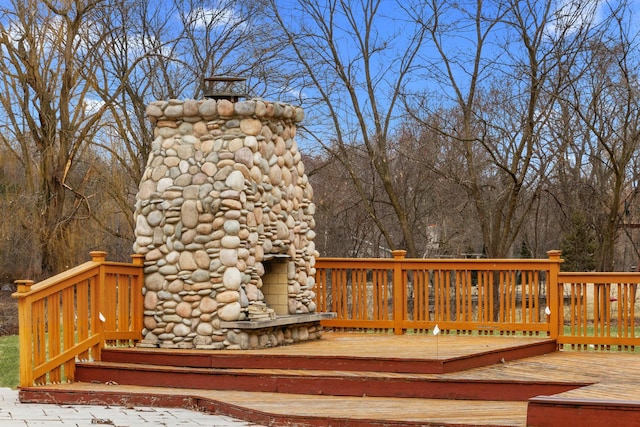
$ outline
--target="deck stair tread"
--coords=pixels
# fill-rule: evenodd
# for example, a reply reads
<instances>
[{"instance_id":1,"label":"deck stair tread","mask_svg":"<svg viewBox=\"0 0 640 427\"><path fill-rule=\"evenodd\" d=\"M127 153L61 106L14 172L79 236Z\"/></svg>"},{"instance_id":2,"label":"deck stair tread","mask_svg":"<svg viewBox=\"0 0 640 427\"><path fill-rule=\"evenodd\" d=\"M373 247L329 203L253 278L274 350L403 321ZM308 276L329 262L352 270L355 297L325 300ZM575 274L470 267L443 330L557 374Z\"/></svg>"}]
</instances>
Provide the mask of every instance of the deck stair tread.
<instances>
[{"instance_id":1,"label":"deck stair tread","mask_svg":"<svg viewBox=\"0 0 640 427\"><path fill-rule=\"evenodd\" d=\"M349 377L383 379L395 379L429 381L499 382L528 383L534 382L555 384L572 383L578 383L584 386L593 383L589 381L577 381L564 378L552 379L543 375L537 376L510 376L506 378L498 378L481 368L467 371L463 373L457 372L440 374L418 373L405 373L370 371L328 370L294 369L228 368L213 367L209 368L195 368L187 366L159 365L146 366L135 363L99 361L93 362L77 362L77 366L82 368L95 366L108 368L130 370L163 371L190 372L208 374L217 374L276 375L283 376L312 377Z\"/></svg>"},{"instance_id":2,"label":"deck stair tread","mask_svg":"<svg viewBox=\"0 0 640 427\"><path fill-rule=\"evenodd\" d=\"M343 341L341 337L348 334L325 334L331 337L323 347L315 343L259 350L241 351L216 351L128 348L108 348L103 351L102 360L128 362L137 361L149 365L169 365L199 367L238 368L271 368L391 372L406 373L444 373L455 372L536 355L545 354L555 350L555 341L547 339L517 339L506 337L481 338L486 344L473 348L468 337L447 337L441 341L432 338L414 337L413 341L403 340L390 346L392 351L384 345L389 338L384 335L376 348L367 336L362 347L358 348L348 341ZM476 337L476 345L480 338Z\"/></svg>"},{"instance_id":3,"label":"deck stair tread","mask_svg":"<svg viewBox=\"0 0 640 427\"><path fill-rule=\"evenodd\" d=\"M102 384L74 383L41 387L39 402L49 398L49 403L72 404L108 404L128 406L181 406L244 419L261 425L332 426L432 426L456 425L475 426L526 426L526 402L446 400L440 399L385 398L364 396L355 397L333 396L316 396L280 393L261 393L238 391L224 391L132 386L117 386Z\"/></svg>"},{"instance_id":4,"label":"deck stair tread","mask_svg":"<svg viewBox=\"0 0 640 427\"><path fill-rule=\"evenodd\" d=\"M368 372L330 371L326 370L244 369L197 368L155 365L151 366L116 362L77 363L76 377L79 381L113 383L128 385L155 385L190 388L276 392L325 395L358 396L364 394L382 397L400 397L484 400L525 400L538 394L555 394L588 384L565 381L533 380L511 380L507 378L451 378L446 375L410 374Z\"/></svg>"},{"instance_id":5,"label":"deck stair tread","mask_svg":"<svg viewBox=\"0 0 640 427\"><path fill-rule=\"evenodd\" d=\"M640 406L640 384L610 383L599 383L587 385L553 395L557 399L580 399L597 401L622 402L632 402Z\"/></svg>"}]
</instances>

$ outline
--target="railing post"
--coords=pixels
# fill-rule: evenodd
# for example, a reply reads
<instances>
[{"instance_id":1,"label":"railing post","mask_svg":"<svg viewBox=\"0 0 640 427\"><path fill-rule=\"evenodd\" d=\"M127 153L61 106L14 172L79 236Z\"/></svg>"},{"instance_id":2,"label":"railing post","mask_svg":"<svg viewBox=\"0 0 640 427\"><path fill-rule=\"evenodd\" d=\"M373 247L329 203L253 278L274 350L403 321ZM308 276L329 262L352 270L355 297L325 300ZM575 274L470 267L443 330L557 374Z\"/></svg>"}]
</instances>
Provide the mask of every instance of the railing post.
<instances>
[{"instance_id":1,"label":"railing post","mask_svg":"<svg viewBox=\"0 0 640 427\"><path fill-rule=\"evenodd\" d=\"M95 332L99 335L99 343L97 347L93 347L91 351L92 358L97 361L101 361L101 353L102 349L105 345L104 323L105 317L104 310L105 288L105 268L103 264L105 262L107 253L104 251L91 251L90 254L93 262L100 263L97 279L96 288L96 297L91 299L90 304L93 302L93 306L91 307L92 319L92 324L96 328Z\"/></svg>"},{"instance_id":2,"label":"railing post","mask_svg":"<svg viewBox=\"0 0 640 427\"><path fill-rule=\"evenodd\" d=\"M405 315L404 314L406 303L406 290L404 282L402 267L402 262L405 258L406 252L405 250L394 250L392 253L394 259L393 268L393 312L394 334L399 335L404 334L404 329L402 326Z\"/></svg>"},{"instance_id":3,"label":"railing post","mask_svg":"<svg viewBox=\"0 0 640 427\"><path fill-rule=\"evenodd\" d=\"M560 263L564 261L560 258L561 254L561 250L551 250L547 252L550 261L548 282L549 286L549 292L547 301L547 305L550 311L548 315L549 319L549 330L550 338L557 339L559 335L560 322L562 321L561 311L563 310L563 306L561 298L561 292L559 291L558 276L560 269Z\"/></svg>"},{"instance_id":4,"label":"railing post","mask_svg":"<svg viewBox=\"0 0 640 427\"><path fill-rule=\"evenodd\" d=\"M144 265L144 255L138 254L131 255L133 265L139 266L140 273L135 280L135 288L133 293L132 310L132 317L131 322L133 330L139 333L139 339L142 339L142 335L144 311L143 295L144 279L143 267Z\"/></svg>"},{"instance_id":5,"label":"railing post","mask_svg":"<svg viewBox=\"0 0 640 427\"><path fill-rule=\"evenodd\" d=\"M106 259L107 252L103 251L91 251L90 254L91 257L93 262L104 262Z\"/></svg>"},{"instance_id":6,"label":"railing post","mask_svg":"<svg viewBox=\"0 0 640 427\"><path fill-rule=\"evenodd\" d=\"M33 352L32 343L33 339L32 334L32 323L31 308L24 294L29 293L34 282L33 280L16 280L17 291L11 296L18 299L19 333L19 365L20 387L28 387L33 385Z\"/></svg>"}]
</instances>

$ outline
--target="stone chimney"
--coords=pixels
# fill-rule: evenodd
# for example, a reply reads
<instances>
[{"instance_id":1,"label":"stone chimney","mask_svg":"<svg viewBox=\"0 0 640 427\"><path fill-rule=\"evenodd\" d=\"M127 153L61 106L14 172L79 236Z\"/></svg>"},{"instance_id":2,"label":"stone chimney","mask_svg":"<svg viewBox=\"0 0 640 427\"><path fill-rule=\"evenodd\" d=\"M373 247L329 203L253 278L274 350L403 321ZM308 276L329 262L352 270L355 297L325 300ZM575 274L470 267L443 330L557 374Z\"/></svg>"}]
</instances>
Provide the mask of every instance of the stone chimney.
<instances>
[{"instance_id":1,"label":"stone chimney","mask_svg":"<svg viewBox=\"0 0 640 427\"><path fill-rule=\"evenodd\" d=\"M148 106L147 115L155 127L155 138L137 196L135 215L136 222L134 252L145 256L144 325L142 346L171 348L238 349L266 347L319 338L321 331L314 293L315 277L314 212L313 195L295 139L296 125L305 115L300 107L257 99L234 102L223 99L157 101Z\"/></svg>"}]
</instances>

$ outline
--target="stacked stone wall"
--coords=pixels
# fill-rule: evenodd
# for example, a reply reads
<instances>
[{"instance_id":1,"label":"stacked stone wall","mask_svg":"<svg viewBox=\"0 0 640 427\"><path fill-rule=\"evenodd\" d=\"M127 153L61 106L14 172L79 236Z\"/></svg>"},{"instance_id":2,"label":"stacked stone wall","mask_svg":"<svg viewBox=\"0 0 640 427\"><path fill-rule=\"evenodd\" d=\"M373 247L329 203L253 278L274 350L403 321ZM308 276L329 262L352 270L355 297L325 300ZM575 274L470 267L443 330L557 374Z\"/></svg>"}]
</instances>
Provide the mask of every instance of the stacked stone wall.
<instances>
[{"instance_id":1,"label":"stacked stone wall","mask_svg":"<svg viewBox=\"0 0 640 427\"><path fill-rule=\"evenodd\" d=\"M275 256L287 262L288 311L290 315L315 312L315 246L313 193L295 140L297 123L305 117L301 108L256 99L234 103L223 99L159 101L148 105L147 115L155 127L155 138L137 197L135 216L136 223L134 252L145 256L144 318L143 345L182 348L254 348L318 338L321 332L320 324L298 325L249 332L224 328L222 323L274 317L261 292L264 262Z\"/></svg>"}]
</instances>

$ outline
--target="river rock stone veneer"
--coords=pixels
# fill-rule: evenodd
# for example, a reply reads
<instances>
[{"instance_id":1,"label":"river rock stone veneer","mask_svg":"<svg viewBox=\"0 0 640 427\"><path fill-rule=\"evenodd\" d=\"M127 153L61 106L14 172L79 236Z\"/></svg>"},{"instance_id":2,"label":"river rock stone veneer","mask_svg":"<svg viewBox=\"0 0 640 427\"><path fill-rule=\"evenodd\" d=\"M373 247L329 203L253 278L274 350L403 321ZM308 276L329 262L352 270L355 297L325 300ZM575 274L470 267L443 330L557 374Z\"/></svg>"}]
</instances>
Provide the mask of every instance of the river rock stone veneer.
<instances>
[{"instance_id":1,"label":"river rock stone veneer","mask_svg":"<svg viewBox=\"0 0 640 427\"><path fill-rule=\"evenodd\" d=\"M149 104L146 113L155 127L153 145L137 196L135 215L136 222L134 252L144 255L145 265L143 346L157 346L169 348L244 349L266 347L319 338L322 331L319 321L307 321L316 310L314 289L315 279L314 210L313 195L295 139L296 125L305 115L300 107L256 99L233 103L227 100L160 100ZM278 282L265 291L269 271L277 271L270 280ZM279 318L291 318L298 315L302 322L275 322ZM251 324L251 328L238 327L242 322Z\"/></svg>"}]
</instances>

